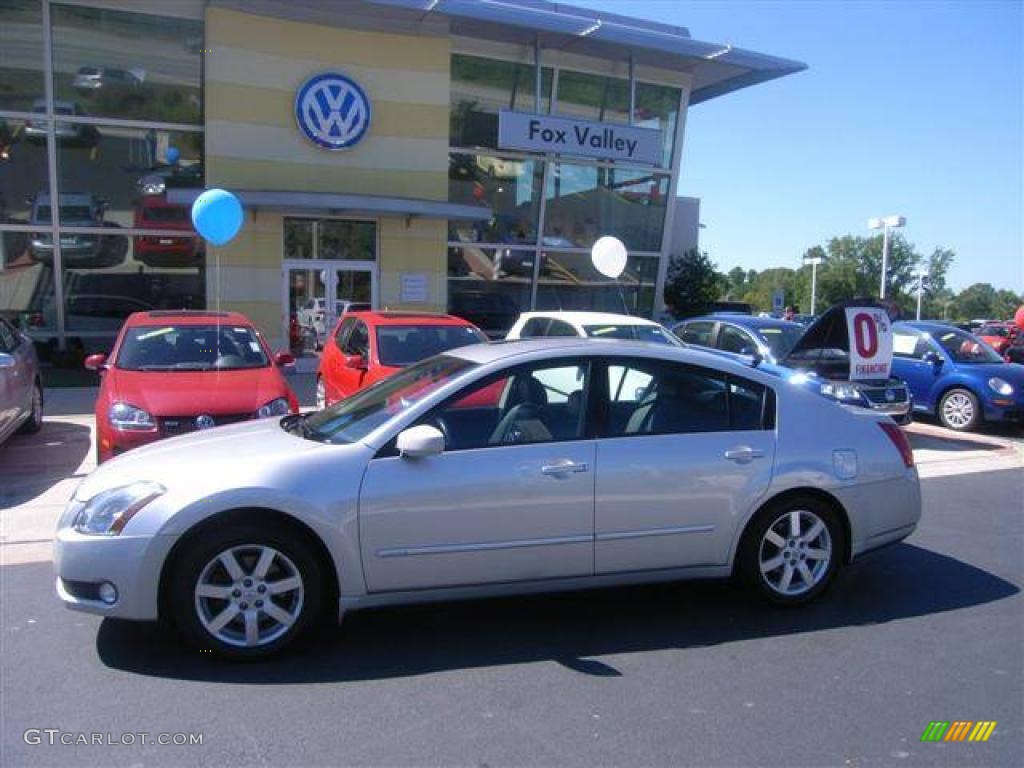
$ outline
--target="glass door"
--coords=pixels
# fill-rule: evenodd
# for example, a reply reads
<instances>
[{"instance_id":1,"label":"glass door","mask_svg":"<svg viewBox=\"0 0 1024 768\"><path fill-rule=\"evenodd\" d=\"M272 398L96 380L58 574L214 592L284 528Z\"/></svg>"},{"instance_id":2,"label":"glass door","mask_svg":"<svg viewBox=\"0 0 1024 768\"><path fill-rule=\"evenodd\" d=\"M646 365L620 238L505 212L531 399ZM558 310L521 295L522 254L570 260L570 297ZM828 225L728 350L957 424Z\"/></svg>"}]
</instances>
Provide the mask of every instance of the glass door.
<instances>
[{"instance_id":1,"label":"glass door","mask_svg":"<svg viewBox=\"0 0 1024 768\"><path fill-rule=\"evenodd\" d=\"M315 370L322 350L340 315L344 312L371 309L375 301L375 285L373 268L368 266L355 266L349 263L337 264L308 262L299 266L285 265L285 274L287 338L289 347L296 358L298 370L302 372Z\"/></svg>"}]
</instances>

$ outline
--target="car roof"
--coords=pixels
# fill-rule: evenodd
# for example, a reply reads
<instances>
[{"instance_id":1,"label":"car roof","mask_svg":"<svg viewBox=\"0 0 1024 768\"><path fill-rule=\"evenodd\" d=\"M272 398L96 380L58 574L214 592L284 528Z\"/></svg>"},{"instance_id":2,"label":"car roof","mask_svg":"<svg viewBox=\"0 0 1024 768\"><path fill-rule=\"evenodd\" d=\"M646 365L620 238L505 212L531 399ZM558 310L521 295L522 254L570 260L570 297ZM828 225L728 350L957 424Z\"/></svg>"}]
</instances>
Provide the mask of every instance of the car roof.
<instances>
[{"instance_id":1,"label":"car roof","mask_svg":"<svg viewBox=\"0 0 1024 768\"><path fill-rule=\"evenodd\" d=\"M454 325L470 327L472 323L457 316L441 313L405 311L386 311L361 310L347 313L343 317L355 317L375 325L387 325L406 326L410 325L429 326L449 326Z\"/></svg>"},{"instance_id":2,"label":"car roof","mask_svg":"<svg viewBox=\"0 0 1024 768\"><path fill-rule=\"evenodd\" d=\"M894 327L909 327L917 330L930 332L935 331L939 331L962 330L950 324L936 321L900 321L894 324Z\"/></svg>"},{"instance_id":3,"label":"car roof","mask_svg":"<svg viewBox=\"0 0 1024 768\"><path fill-rule=\"evenodd\" d=\"M227 311L222 312L202 310L154 310L133 313L127 319L125 324L133 326L160 325L174 324L179 325L208 325L212 323L220 323L241 326L252 326L251 322L243 313Z\"/></svg>"},{"instance_id":4,"label":"car roof","mask_svg":"<svg viewBox=\"0 0 1024 768\"><path fill-rule=\"evenodd\" d=\"M706 315L687 319L678 323L674 327L695 321L714 322L729 322L744 327L756 329L767 328L792 328L802 332L805 328L799 323L770 317L764 318L750 315L726 313L716 313L710 315Z\"/></svg>"},{"instance_id":5,"label":"car roof","mask_svg":"<svg viewBox=\"0 0 1024 768\"><path fill-rule=\"evenodd\" d=\"M625 314L579 311L533 311L522 313L521 318L525 320L536 318L542 318L559 319L580 325L608 325L612 324L621 325L658 326L659 324L645 318Z\"/></svg>"}]
</instances>

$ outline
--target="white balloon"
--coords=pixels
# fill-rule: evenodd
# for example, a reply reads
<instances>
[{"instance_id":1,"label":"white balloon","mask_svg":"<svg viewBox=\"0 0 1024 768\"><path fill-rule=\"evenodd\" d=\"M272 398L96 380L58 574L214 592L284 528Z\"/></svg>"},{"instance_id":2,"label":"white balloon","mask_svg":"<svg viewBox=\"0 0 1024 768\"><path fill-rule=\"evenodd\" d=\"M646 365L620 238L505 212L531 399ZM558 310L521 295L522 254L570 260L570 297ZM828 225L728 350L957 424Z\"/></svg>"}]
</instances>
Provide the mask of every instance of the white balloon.
<instances>
[{"instance_id":1,"label":"white balloon","mask_svg":"<svg viewBox=\"0 0 1024 768\"><path fill-rule=\"evenodd\" d=\"M602 274L613 279L617 279L625 269L627 262L627 251L625 245L618 238L611 236L605 236L598 239L593 245L591 255L593 266Z\"/></svg>"}]
</instances>

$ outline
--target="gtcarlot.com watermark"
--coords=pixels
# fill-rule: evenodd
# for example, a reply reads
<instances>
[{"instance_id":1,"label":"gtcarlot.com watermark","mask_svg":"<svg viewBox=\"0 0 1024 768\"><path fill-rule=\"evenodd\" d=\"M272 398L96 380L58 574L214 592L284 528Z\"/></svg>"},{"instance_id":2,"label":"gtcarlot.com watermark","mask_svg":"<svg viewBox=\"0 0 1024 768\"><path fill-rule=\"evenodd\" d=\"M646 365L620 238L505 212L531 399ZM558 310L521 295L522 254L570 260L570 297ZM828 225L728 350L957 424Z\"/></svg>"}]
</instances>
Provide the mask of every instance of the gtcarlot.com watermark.
<instances>
[{"instance_id":1,"label":"gtcarlot.com watermark","mask_svg":"<svg viewBox=\"0 0 1024 768\"><path fill-rule=\"evenodd\" d=\"M76 746L80 745L119 746L158 745L165 746L201 746L203 742L203 733L172 733L128 732L117 734L109 732L70 732L55 728L29 728L23 734L23 741L29 745L54 745Z\"/></svg>"}]
</instances>

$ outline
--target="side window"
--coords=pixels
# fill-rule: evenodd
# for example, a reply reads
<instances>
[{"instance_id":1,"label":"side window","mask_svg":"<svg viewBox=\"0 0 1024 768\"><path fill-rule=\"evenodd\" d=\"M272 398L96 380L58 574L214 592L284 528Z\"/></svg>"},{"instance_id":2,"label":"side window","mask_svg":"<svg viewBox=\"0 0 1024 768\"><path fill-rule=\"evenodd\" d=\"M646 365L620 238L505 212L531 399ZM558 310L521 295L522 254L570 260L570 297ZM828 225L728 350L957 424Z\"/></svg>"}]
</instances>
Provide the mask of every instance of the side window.
<instances>
[{"instance_id":1,"label":"side window","mask_svg":"<svg viewBox=\"0 0 1024 768\"><path fill-rule=\"evenodd\" d=\"M344 342L342 350L346 355L360 355L364 357L368 357L368 348L369 344L368 331L366 324L360 320L356 320L348 337Z\"/></svg>"},{"instance_id":2,"label":"side window","mask_svg":"<svg viewBox=\"0 0 1024 768\"><path fill-rule=\"evenodd\" d=\"M693 366L654 360L634 360L624 365L617 364L609 366L610 390L608 437L735 431L767 428L770 423L766 416L769 391L760 384L712 370ZM647 381L646 386L631 393L624 392L628 387L624 386L617 392L616 381Z\"/></svg>"},{"instance_id":3,"label":"side window","mask_svg":"<svg viewBox=\"0 0 1024 768\"><path fill-rule=\"evenodd\" d=\"M356 321L354 318L347 318L341 323L335 336L335 340L338 347L343 353L345 350L345 342L347 337Z\"/></svg>"},{"instance_id":4,"label":"side window","mask_svg":"<svg viewBox=\"0 0 1024 768\"><path fill-rule=\"evenodd\" d=\"M520 334L521 338L529 338L542 337L546 335L546 327L549 321L545 318L531 318L525 325Z\"/></svg>"},{"instance_id":5,"label":"side window","mask_svg":"<svg viewBox=\"0 0 1024 768\"><path fill-rule=\"evenodd\" d=\"M911 359L922 359L929 348L927 341L922 337L915 333L910 333L903 331L896 330L893 334L893 353L895 357Z\"/></svg>"},{"instance_id":6,"label":"side window","mask_svg":"<svg viewBox=\"0 0 1024 768\"><path fill-rule=\"evenodd\" d=\"M12 352L18 345L18 341L16 336L13 331L4 320L0 320L0 352L5 353Z\"/></svg>"},{"instance_id":7,"label":"side window","mask_svg":"<svg viewBox=\"0 0 1024 768\"><path fill-rule=\"evenodd\" d=\"M552 319L547 332L547 336L558 337L576 337L579 335L572 325L564 321Z\"/></svg>"},{"instance_id":8,"label":"side window","mask_svg":"<svg viewBox=\"0 0 1024 768\"><path fill-rule=\"evenodd\" d=\"M720 349L727 352L741 354L745 350L755 350L756 346L752 338L745 332L733 326L727 325L723 325L720 330L716 346Z\"/></svg>"},{"instance_id":9,"label":"side window","mask_svg":"<svg viewBox=\"0 0 1024 768\"><path fill-rule=\"evenodd\" d=\"M589 380L590 363L575 361L546 361L515 369L470 385L455 397L430 413L421 423L435 425L446 437L446 450L466 450L522 444L553 442L582 439L585 434L585 403Z\"/></svg>"},{"instance_id":10,"label":"side window","mask_svg":"<svg viewBox=\"0 0 1024 768\"><path fill-rule=\"evenodd\" d=\"M711 347L711 339L714 323L708 322L700 321L686 324L683 329L680 338L686 343L700 346Z\"/></svg>"}]
</instances>

